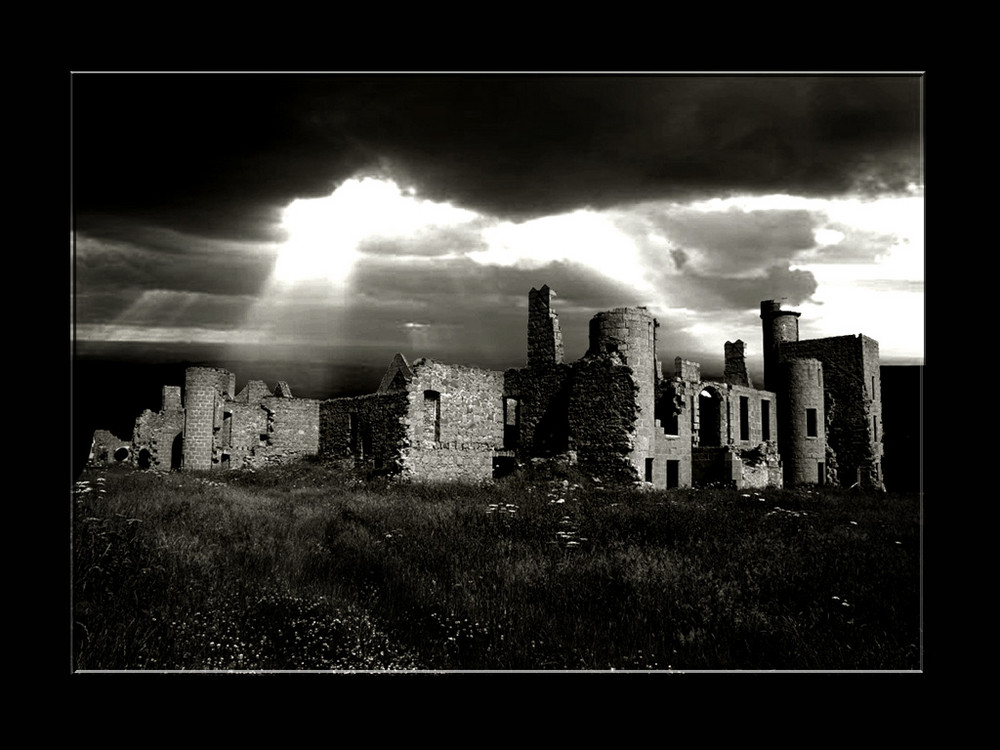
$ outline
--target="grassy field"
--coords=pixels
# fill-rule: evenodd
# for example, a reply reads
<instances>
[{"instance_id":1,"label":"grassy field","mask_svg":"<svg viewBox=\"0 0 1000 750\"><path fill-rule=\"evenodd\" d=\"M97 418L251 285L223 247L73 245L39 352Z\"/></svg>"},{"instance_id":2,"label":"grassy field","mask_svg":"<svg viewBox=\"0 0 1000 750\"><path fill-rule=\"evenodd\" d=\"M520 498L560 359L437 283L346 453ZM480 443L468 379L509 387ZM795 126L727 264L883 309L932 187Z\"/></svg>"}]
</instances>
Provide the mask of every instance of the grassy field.
<instances>
[{"instance_id":1,"label":"grassy field","mask_svg":"<svg viewBox=\"0 0 1000 750\"><path fill-rule=\"evenodd\" d=\"M72 606L74 670L672 670L921 670L921 510L919 496L831 490L675 490L663 492L605 488L578 474L518 477L483 486L369 483L316 461L268 471L158 474L109 469L84 473L73 488Z\"/></svg>"}]
</instances>

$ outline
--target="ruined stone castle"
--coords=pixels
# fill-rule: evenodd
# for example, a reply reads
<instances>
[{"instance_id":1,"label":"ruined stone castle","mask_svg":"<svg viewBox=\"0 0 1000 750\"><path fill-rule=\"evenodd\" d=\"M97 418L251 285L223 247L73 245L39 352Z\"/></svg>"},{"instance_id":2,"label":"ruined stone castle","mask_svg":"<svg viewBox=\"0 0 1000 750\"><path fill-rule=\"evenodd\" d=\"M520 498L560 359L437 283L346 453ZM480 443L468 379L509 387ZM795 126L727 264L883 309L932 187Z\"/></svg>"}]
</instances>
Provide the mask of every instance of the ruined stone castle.
<instances>
[{"instance_id":1,"label":"ruined stone castle","mask_svg":"<svg viewBox=\"0 0 1000 750\"><path fill-rule=\"evenodd\" d=\"M702 379L700 364L677 357L672 374L665 375L657 354L657 322L644 307L619 308L597 314L590 322L589 347L582 359L566 363L553 291L544 286L529 293L526 366L501 372L395 355L375 393L323 400L294 397L284 381L271 390L263 381L251 381L237 394L234 373L218 368L188 367L183 386L164 386L161 411L140 414L129 442L102 430L95 434L90 460L95 463L120 461L142 468L201 470L254 467L308 455L348 463L360 470L417 479L480 481L500 477L533 460L553 459L573 464L603 481L645 482L664 489L716 483L736 487L835 484L882 488L881 406L878 343L862 334L800 341L797 312L783 310L774 300L761 302L764 361L764 389L752 385L744 357L744 341L725 342L725 373L721 381Z\"/></svg>"}]
</instances>

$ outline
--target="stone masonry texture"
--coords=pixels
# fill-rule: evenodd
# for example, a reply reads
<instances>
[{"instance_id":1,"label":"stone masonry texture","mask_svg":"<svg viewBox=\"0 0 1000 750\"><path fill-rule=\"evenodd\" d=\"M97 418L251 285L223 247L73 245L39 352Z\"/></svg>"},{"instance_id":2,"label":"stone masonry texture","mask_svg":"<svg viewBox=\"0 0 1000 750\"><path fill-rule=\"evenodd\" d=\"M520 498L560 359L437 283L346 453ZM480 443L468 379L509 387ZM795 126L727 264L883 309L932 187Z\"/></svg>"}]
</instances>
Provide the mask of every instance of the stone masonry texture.
<instances>
[{"instance_id":1,"label":"stone masonry texture","mask_svg":"<svg viewBox=\"0 0 1000 750\"><path fill-rule=\"evenodd\" d=\"M774 300L761 301L764 389L753 386L746 366L744 341L724 342L724 378L705 379L699 363L676 357L672 374L666 374L657 354L659 324L645 307L622 307L598 313L590 320L588 349L580 360L565 363L555 292L545 285L528 294L526 366L497 371L421 358L410 363L402 353L396 353L373 394L324 399L295 397L287 382L250 381L236 394L236 374L214 367L188 367L183 386L165 385L160 412L144 411L136 420L132 440L122 440L103 429L95 433L90 461L126 463L141 469L206 471L260 466L311 456L349 466L363 473L433 481L489 481L528 463L555 460L580 467L596 479L666 488L714 484L749 487L834 483L882 487L882 410L878 343L862 334L800 341L797 312L785 310Z\"/></svg>"}]
</instances>

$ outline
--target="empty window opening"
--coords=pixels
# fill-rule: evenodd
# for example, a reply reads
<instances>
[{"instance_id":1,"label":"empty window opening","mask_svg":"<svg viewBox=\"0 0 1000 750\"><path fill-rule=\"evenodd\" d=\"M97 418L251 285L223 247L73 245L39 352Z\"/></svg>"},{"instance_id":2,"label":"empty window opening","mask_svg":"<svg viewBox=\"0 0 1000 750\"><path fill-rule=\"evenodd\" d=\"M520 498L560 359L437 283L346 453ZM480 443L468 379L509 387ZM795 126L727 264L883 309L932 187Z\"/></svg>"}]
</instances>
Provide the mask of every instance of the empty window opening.
<instances>
[{"instance_id":1,"label":"empty window opening","mask_svg":"<svg viewBox=\"0 0 1000 750\"><path fill-rule=\"evenodd\" d=\"M373 438L371 426L366 423L362 425L361 434L361 451L363 456L368 457L372 456L373 452Z\"/></svg>"},{"instance_id":2,"label":"empty window opening","mask_svg":"<svg viewBox=\"0 0 1000 750\"><path fill-rule=\"evenodd\" d=\"M806 433L807 437L817 437L817 410L814 408L806 408Z\"/></svg>"},{"instance_id":3,"label":"empty window opening","mask_svg":"<svg viewBox=\"0 0 1000 750\"><path fill-rule=\"evenodd\" d=\"M666 463L666 488L670 489L679 487L679 476L680 460L668 460Z\"/></svg>"},{"instance_id":4,"label":"empty window opening","mask_svg":"<svg viewBox=\"0 0 1000 750\"><path fill-rule=\"evenodd\" d=\"M825 462L818 462L818 476L817 480L819 485L825 485Z\"/></svg>"},{"instance_id":5,"label":"empty window opening","mask_svg":"<svg viewBox=\"0 0 1000 750\"><path fill-rule=\"evenodd\" d=\"M129 448L121 447L115 451L113 455L115 460L118 462L122 462L126 460L129 456Z\"/></svg>"},{"instance_id":6,"label":"empty window opening","mask_svg":"<svg viewBox=\"0 0 1000 750\"><path fill-rule=\"evenodd\" d=\"M352 454L359 458L363 457L362 448L363 448L360 436L360 417L355 413L351 413L347 416L349 417L350 449Z\"/></svg>"},{"instance_id":7,"label":"empty window opening","mask_svg":"<svg viewBox=\"0 0 1000 750\"><path fill-rule=\"evenodd\" d=\"M517 449L519 425L519 403L518 399L512 398L504 398L504 431L503 442L505 450L513 450Z\"/></svg>"},{"instance_id":8,"label":"empty window opening","mask_svg":"<svg viewBox=\"0 0 1000 750\"><path fill-rule=\"evenodd\" d=\"M717 447L722 445L722 400L716 392L706 389L699 394L699 404L700 424L699 429L700 445L704 446Z\"/></svg>"},{"instance_id":9,"label":"empty window opening","mask_svg":"<svg viewBox=\"0 0 1000 750\"><path fill-rule=\"evenodd\" d=\"M762 440L767 441L771 440L770 423L770 401L765 399L761 403L761 418Z\"/></svg>"},{"instance_id":10,"label":"empty window opening","mask_svg":"<svg viewBox=\"0 0 1000 750\"><path fill-rule=\"evenodd\" d=\"M138 454L138 465L140 469L149 469L152 463L152 457L150 451L144 447Z\"/></svg>"},{"instance_id":11,"label":"empty window opening","mask_svg":"<svg viewBox=\"0 0 1000 750\"><path fill-rule=\"evenodd\" d=\"M517 460L513 457L499 456L492 459L493 478L500 478L514 474L517 468Z\"/></svg>"},{"instance_id":12,"label":"empty window opening","mask_svg":"<svg viewBox=\"0 0 1000 750\"><path fill-rule=\"evenodd\" d=\"M653 476L653 470L654 458L645 458L645 482L652 482Z\"/></svg>"},{"instance_id":13,"label":"empty window opening","mask_svg":"<svg viewBox=\"0 0 1000 750\"><path fill-rule=\"evenodd\" d=\"M223 420L221 442L221 446L228 447L232 445L232 411L228 411L223 413Z\"/></svg>"},{"instance_id":14,"label":"empty window opening","mask_svg":"<svg viewBox=\"0 0 1000 750\"><path fill-rule=\"evenodd\" d=\"M746 441L750 439L749 410L749 398L745 396L739 396L740 422L740 440Z\"/></svg>"},{"instance_id":15,"label":"empty window opening","mask_svg":"<svg viewBox=\"0 0 1000 750\"><path fill-rule=\"evenodd\" d=\"M268 446L268 433L259 433L259 446Z\"/></svg>"},{"instance_id":16,"label":"empty window opening","mask_svg":"<svg viewBox=\"0 0 1000 750\"><path fill-rule=\"evenodd\" d=\"M231 464L230 454L224 452L221 457L221 467L224 469L229 469Z\"/></svg>"},{"instance_id":17,"label":"empty window opening","mask_svg":"<svg viewBox=\"0 0 1000 750\"><path fill-rule=\"evenodd\" d=\"M182 465L183 449L183 433L178 433L174 438L172 442L171 455L171 469L180 469Z\"/></svg>"},{"instance_id":18,"label":"empty window opening","mask_svg":"<svg viewBox=\"0 0 1000 750\"><path fill-rule=\"evenodd\" d=\"M654 408L654 418L660 421L661 427L665 434L670 435L679 435L679 409L677 409L677 396L674 390L669 388L656 402Z\"/></svg>"},{"instance_id":19,"label":"empty window opening","mask_svg":"<svg viewBox=\"0 0 1000 750\"><path fill-rule=\"evenodd\" d=\"M436 444L440 443L441 437L441 416L440 393L433 390L424 390L424 428L425 440L433 441Z\"/></svg>"},{"instance_id":20,"label":"empty window opening","mask_svg":"<svg viewBox=\"0 0 1000 750\"><path fill-rule=\"evenodd\" d=\"M878 430L877 417L873 416L872 421L873 432L874 442L878 442L879 439L878 434Z\"/></svg>"}]
</instances>

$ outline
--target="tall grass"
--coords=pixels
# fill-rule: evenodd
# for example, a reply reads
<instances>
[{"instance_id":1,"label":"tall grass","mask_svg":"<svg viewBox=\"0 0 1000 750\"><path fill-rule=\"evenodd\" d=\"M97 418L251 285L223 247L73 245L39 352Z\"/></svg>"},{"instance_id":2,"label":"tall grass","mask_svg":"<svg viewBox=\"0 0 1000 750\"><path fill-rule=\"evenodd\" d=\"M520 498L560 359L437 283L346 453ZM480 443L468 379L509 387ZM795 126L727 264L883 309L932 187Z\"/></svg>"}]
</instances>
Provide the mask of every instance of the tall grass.
<instances>
[{"instance_id":1,"label":"tall grass","mask_svg":"<svg viewBox=\"0 0 1000 750\"><path fill-rule=\"evenodd\" d=\"M920 508L915 496L840 491L776 490L745 492L716 489L661 492L606 488L579 476L517 477L483 486L364 482L316 461L270 471L217 474L104 472L84 475L74 489L74 667L78 669L631 670L910 670L920 669Z\"/></svg>"}]
</instances>

